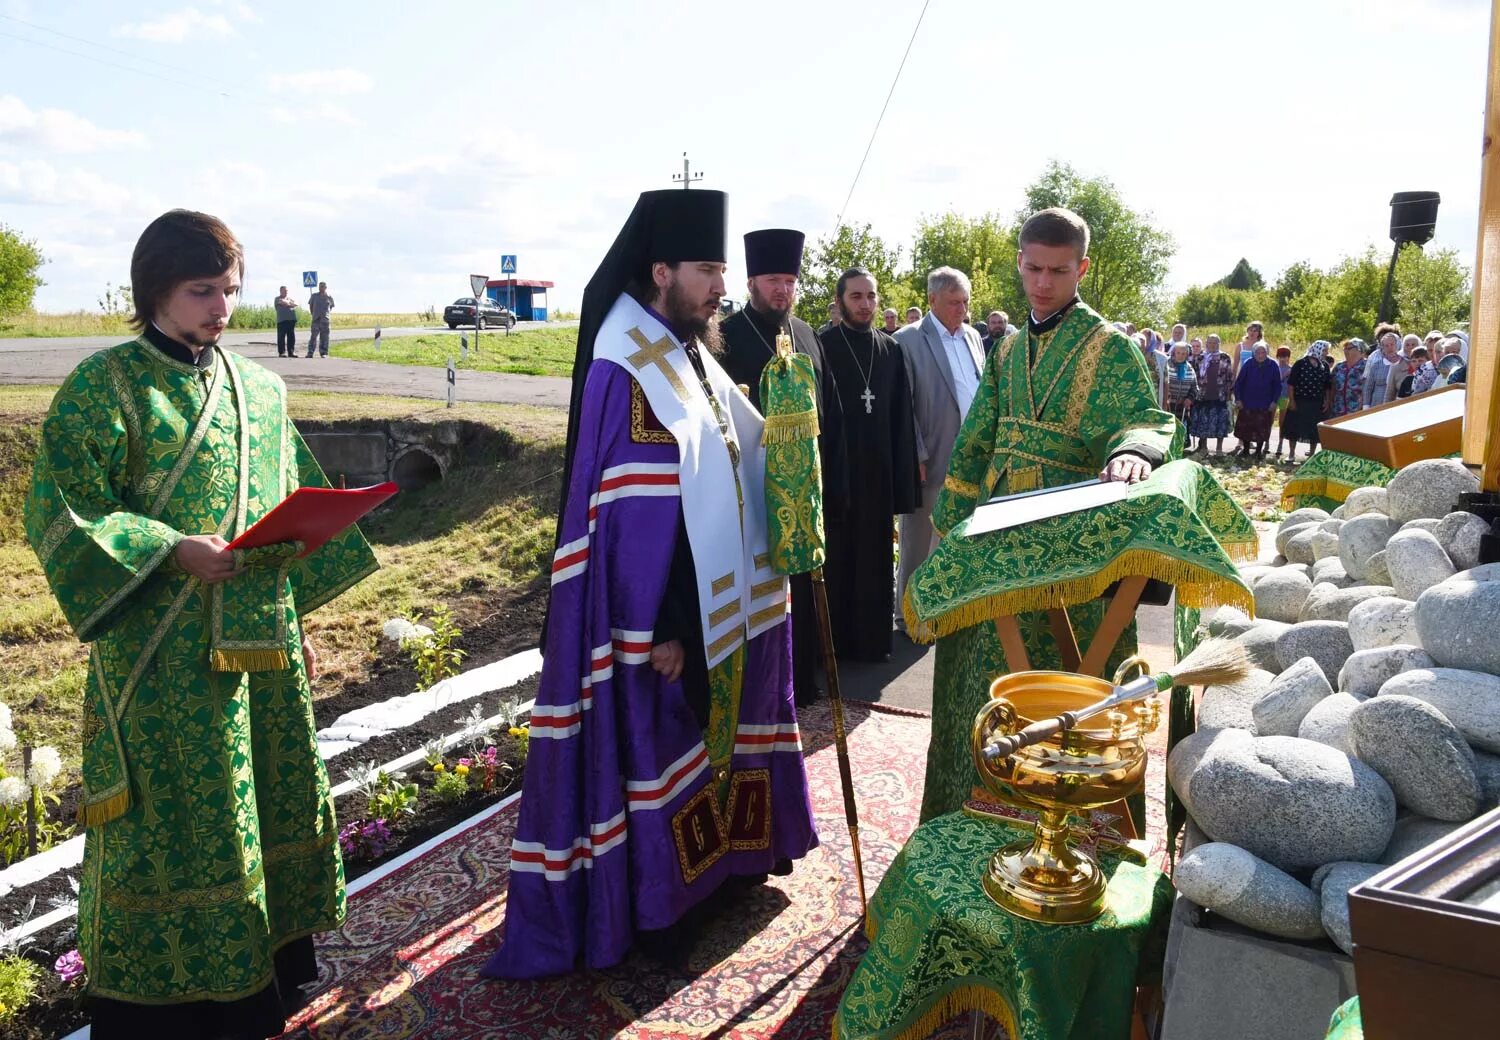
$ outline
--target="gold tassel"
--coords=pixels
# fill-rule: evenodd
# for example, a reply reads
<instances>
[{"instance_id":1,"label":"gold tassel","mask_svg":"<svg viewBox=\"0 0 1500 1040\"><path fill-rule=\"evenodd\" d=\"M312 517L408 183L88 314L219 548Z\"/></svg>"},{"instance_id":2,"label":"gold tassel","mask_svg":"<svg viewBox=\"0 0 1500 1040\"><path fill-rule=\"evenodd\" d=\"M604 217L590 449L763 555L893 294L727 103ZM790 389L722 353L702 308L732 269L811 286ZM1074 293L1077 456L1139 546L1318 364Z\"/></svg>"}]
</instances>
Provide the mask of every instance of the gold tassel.
<instances>
[{"instance_id":1,"label":"gold tassel","mask_svg":"<svg viewBox=\"0 0 1500 1040\"><path fill-rule=\"evenodd\" d=\"M122 816L130 806L129 788L94 803L81 803L77 811L77 822L87 828L101 825Z\"/></svg>"},{"instance_id":2,"label":"gold tassel","mask_svg":"<svg viewBox=\"0 0 1500 1040\"><path fill-rule=\"evenodd\" d=\"M212 670L222 672L256 672L288 669L290 665L289 657L285 649L243 649L229 650L214 648L210 655Z\"/></svg>"},{"instance_id":3,"label":"gold tassel","mask_svg":"<svg viewBox=\"0 0 1500 1040\"><path fill-rule=\"evenodd\" d=\"M928 622L919 621L909 592L902 606L912 641L926 643L974 625L989 623L996 617L1077 605L1096 599L1111 585L1124 578L1141 576L1176 585L1178 603L1185 607L1234 606L1254 617L1254 596L1238 582L1152 552L1135 550L1117 557L1107 568L1086 577L1025 590L988 596L955 608Z\"/></svg>"},{"instance_id":4,"label":"gold tassel","mask_svg":"<svg viewBox=\"0 0 1500 1040\"><path fill-rule=\"evenodd\" d=\"M1002 1026L1011 1040L1017 1040L1021 1035L1017 1028L1014 1012L1004 997L985 987L967 984L943 995L906 1028L890 1036L887 1040L924 1040L944 1025L960 1015L974 1011L979 1011ZM839 1022L835 1018L833 1034L834 1040L839 1040Z\"/></svg>"},{"instance_id":5,"label":"gold tassel","mask_svg":"<svg viewBox=\"0 0 1500 1040\"><path fill-rule=\"evenodd\" d=\"M1253 562L1259 559L1259 545L1258 540L1221 543L1222 547L1231 560L1238 562Z\"/></svg>"},{"instance_id":6,"label":"gold tassel","mask_svg":"<svg viewBox=\"0 0 1500 1040\"><path fill-rule=\"evenodd\" d=\"M783 415L766 416L762 437L762 444L783 444L818 436L820 431L816 409L803 412Z\"/></svg>"},{"instance_id":7,"label":"gold tassel","mask_svg":"<svg viewBox=\"0 0 1500 1040\"><path fill-rule=\"evenodd\" d=\"M1282 509L1290 510L1295 508L1295 499L1300 496L1309 495L1327 498L1337 502L1344 502L1356 487L1332 478L1315 477L1313 478L1294 478L1285 485L1281 500Z\"/></svg>"}]
</instances>

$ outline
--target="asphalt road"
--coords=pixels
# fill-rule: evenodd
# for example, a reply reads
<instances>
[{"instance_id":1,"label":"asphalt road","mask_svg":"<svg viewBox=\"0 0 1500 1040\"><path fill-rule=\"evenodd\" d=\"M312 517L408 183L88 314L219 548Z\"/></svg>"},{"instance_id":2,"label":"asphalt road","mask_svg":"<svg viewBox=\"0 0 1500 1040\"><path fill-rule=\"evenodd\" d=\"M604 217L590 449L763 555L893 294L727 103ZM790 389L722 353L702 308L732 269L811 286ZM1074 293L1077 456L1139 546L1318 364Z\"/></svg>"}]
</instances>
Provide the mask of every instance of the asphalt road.
<instances>
[{"instance_id":1,"label":"asphalt road","mask_svg":"<svg viewBox=\"0 0 1500 1040\"><path fill-rule=\"evenodd\" d=\"M298 358L277 358L274 332L227 332L220 344L281 374L290 389L406 396L433 399L446 399L446 370L434 367L391 365L337 358L337 346L328 358L301 356L305 351L307 329L298 329ZM96 337L24 338L0 339L0 384L56 385L86 356L122 341L120 336ZM463 371L458 373L457 392L458 400L568 407L571 382L564 378ZM332 330L331 342L372 338L373 329ZM384 331L383 335L458 334L442 326L435 328L408 328Z\"/></svg>"}]
</instances>

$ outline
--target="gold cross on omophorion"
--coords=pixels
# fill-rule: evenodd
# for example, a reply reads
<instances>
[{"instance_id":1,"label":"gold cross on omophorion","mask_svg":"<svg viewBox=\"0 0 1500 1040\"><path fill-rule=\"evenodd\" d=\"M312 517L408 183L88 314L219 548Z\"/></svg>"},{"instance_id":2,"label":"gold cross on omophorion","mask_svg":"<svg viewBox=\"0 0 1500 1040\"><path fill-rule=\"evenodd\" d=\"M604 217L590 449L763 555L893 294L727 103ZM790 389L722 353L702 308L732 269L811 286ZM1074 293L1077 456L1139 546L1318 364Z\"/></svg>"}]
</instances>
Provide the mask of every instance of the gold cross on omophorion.
<instances>
[{"instance_id":1,"label":"gold cross on omophorion","mask_svg":"<svg viewBox=\"0 0 1500 1040\"><path fill-rule=\"evenodd\" d=\"M653 342L647 340L644 334L637 328L631 328L627 334L640 349L635 353L626 358L638 371L650 365L655 365L667 380L680 400L685 402L688 398L685 386L667 359L668 354L677 347L670 338L665 336Z\"/></svg>"}]
</instances>

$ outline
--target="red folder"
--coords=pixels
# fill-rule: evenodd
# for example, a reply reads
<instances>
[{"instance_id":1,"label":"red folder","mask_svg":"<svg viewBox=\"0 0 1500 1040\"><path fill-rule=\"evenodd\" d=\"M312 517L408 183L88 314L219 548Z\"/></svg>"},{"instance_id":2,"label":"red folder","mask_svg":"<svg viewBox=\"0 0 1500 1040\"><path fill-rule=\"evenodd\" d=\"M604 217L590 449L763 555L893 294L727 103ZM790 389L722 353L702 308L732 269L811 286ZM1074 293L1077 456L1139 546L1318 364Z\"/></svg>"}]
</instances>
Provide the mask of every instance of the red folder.
<instances>
[{"instance_id":1,"label":"red folder","mask_svg":"<svg viewBox=\"0 0 1500 1040\"><path fill-rule=\"evenodd\" d=\"M229 544L229 549L248 549L282 542L301 541L306 545L303 557L314 551L396 493L399 485L390 481L373 486L355 489L304 487L297 489L249 529Z\"/></svg>"}]
</instances>

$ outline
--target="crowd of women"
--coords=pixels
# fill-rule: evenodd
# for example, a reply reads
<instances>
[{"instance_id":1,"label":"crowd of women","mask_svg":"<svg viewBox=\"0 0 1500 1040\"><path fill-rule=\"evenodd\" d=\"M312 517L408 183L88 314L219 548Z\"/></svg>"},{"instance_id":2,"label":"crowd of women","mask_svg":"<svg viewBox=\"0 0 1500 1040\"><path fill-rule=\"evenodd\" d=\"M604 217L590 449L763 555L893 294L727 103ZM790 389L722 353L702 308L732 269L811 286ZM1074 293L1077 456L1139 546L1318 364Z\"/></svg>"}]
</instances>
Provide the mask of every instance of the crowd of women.
<instances>
[{"instance_id":1,"label":"crowd of women","mask_svg":"<svg viewBox=\"0 0 1500 1040\"><path fill-rule=\"evenodd\" d=\"M1149 329L1123 328L1138 344L1158 377L1162 405L1182 420L1191 441L1190 453L1224 452L1224 440L1232 434L1238 444L1238 457L1266 458L1273 432L1280 432L1274 456L1296 461L1297 444L1305 443L1307 456L1317 450L1319 422L1466 380L1468 341L1464 332L1429 332L1425 339L1410 333L1403 338L1397 325L1378 324L1369 343L1357 337L1335 345L1326 340L1314 341L1294 363L1290 346L1270 347L1260 322L1251 322L1237 347L1226 349L1216 334L1188 339L1185 325L1174 325L1170 342Z\"/></svg>"}]
</instances>

